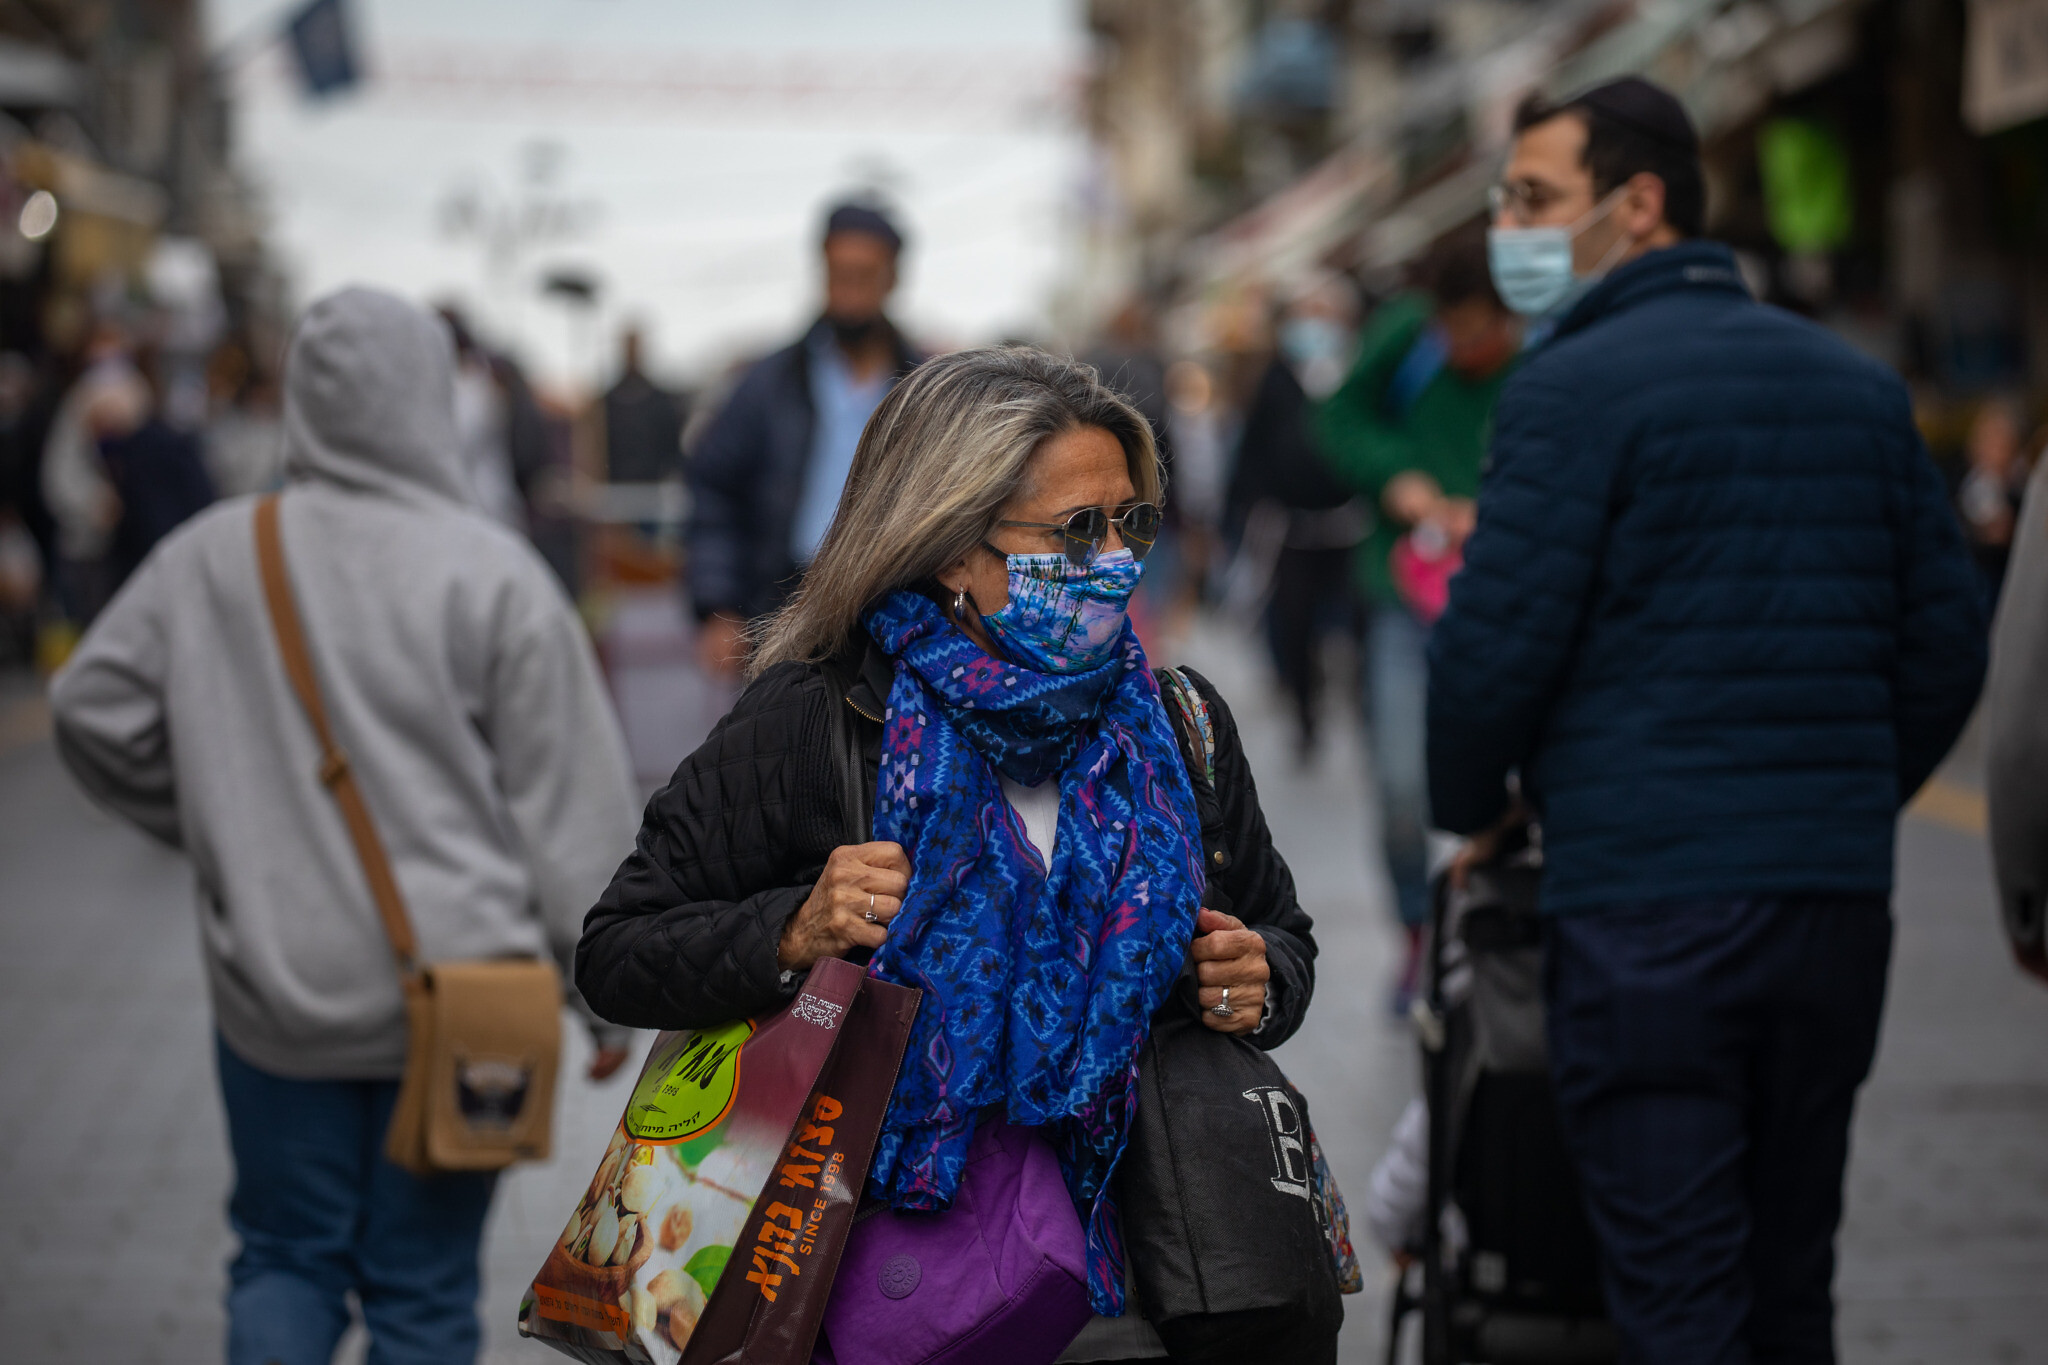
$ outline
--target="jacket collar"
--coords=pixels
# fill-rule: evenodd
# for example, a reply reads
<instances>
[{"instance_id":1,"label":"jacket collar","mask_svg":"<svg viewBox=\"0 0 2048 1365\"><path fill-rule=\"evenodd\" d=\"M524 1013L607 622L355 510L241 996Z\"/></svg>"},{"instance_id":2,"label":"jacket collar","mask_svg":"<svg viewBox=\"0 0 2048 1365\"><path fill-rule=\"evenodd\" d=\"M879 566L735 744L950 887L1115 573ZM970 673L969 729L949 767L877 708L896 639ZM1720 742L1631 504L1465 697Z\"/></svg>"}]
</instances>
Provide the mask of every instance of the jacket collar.
<instances>
[{"instance_id":1,"label":"jacket collar","mask_svg":"<svg viewBox=\"0 0 2048 1365\"><path fill-rule=\"evenodd\" d=\"M894 681L894 664L873 640L864 626L856 626L848 643L827 665L825 670L830 688L858 713L870 721L879 723L884 717L888 696Z\"/></svg>"},{"instance_id":2,"label":"jacket collar","mask_svg":"<svg viewBox=\"0 0 2048 1365\"><path fill-rule=\"evenodd\" d=\"M863 654L859 678L848 697L871 720L883 714L894 679L893 661L870 639Z\"/></svg>"},{"instance_id":3,"label":"jacket collar","mask_svg":"<svg viewBox=\"0 0 2048 1365\"><path fill-rule=\"evenodd\" d=\"M1730 248L1716 241L1686 241L1645 254L1614 270L1565 315L1553 335L1559 337L1581 330L1604 316L1622 311L1657 296L1683 290L1706 290L1750 296Z\"/></svg>"},{"instance_id":4,"label":"jacket collar","mask_svg":"<svg viewBox=\"0 0 2048 1365\"><path fill-rule=\"evenodd\" d=\"M892 374L899 380L922 359L891 320L884 316L882 323L892 354ZM836 344L829 320L821 315L807 331L794 348L796 362L808 377L810 355L814 348Z\"/></svg>"}]
</instances>

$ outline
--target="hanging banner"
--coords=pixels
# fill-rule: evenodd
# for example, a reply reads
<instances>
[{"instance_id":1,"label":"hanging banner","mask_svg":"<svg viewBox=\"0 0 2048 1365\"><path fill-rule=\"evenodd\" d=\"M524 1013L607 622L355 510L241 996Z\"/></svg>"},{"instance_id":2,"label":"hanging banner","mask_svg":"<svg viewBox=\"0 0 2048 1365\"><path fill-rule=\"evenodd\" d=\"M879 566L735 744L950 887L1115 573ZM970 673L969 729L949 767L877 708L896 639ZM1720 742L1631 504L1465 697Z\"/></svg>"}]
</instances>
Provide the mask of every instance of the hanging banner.
<instances>
[{"instance_id":1,"label":"hanging banner","mask_svg":"<svg viewBox=\"0 0 2048 1365\"><path fill-rule=\"evenodd\" d=\"M1987 135L2048 114L2048 0L1971 0L1963 97L1963 119L1975 133Z\"/></svg>"},{"instance_id":2,"label":"hanging banner","mask_svg":"<svg viewBox=\"0 0 2048 1365\"><path fill-rule=\"evenodd\" d=\"M285 32L297 63L306 95L317 99L333 95L355 86L362 76L352 33L353 25L343 0L311 0L288 20Z\"/></svg>"}]
</instances>

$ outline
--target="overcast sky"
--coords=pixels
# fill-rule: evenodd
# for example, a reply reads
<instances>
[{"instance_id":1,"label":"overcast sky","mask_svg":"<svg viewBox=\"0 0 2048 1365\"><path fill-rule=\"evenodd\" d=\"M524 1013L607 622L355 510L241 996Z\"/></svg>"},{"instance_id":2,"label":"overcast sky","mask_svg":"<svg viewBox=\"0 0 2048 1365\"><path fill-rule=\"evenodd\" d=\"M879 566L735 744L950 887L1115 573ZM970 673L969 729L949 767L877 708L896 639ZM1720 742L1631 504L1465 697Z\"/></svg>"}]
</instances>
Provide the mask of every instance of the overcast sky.
<instances>
[{"instance_id":1,"label":"overcast sky","mask_svg":"<svg viewBox=\"0 0 2048 1365\"><path fill-rule=\"evenodd\" d=\"M874 182L893 192L913 237L897 312L920 335L949 344L1045 330L1045 310L1069 249L1068 213L1084 155L1067 100L1083 44L1074 0L750 0L744 5L683 0L356 0L353 11L370 78L361 89L321 103L306 100L278 44L242 66L235 78L237 154L269 204L272 243L301 302L348 281L384 284L423 301L455 299L550 378L589 372L626 317L646 321L657 367L693 373L791 334L815 309L817 213L833 194ZM476 225L538 202L558 205L572 225L567 235L531 242L493 265ZM215 47L274 26L290 7L275 0L209 0ZM594 275L604 286L594 329L539 292L539 279L566 266ZM449 227L451 202L473 205L469 230Z\"/></svg>"}]
</instances>

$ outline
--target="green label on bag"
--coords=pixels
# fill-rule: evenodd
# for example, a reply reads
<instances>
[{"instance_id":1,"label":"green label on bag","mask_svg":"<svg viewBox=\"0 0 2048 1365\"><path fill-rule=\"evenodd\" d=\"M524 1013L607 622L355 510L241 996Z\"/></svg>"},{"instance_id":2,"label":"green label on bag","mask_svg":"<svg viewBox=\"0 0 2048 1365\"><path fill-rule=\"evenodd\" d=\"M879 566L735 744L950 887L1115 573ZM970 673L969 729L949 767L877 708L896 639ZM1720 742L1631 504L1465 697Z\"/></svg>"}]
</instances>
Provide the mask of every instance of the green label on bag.
<instances>
[{"instance_id":1,"label":"green label on bag","mask_svg":"<svg viewBox=\"0 0 2048 1365\"><path fill-rule=\"evenodd\" d=\"M699 1249L685 1266L685 1272L699 1283L707 1299L716 1291L719 1281L730 1258L732 1248L720 1245L710 1245Z\"/></svg>"},{"instance_id":2,"label":"green label on bag","mask_svg":"<svg viewBox=\"0 0 2048 1365\"><path fill-rule=\"evenodd\" d=\"M683 1142L712 1128L730 1111L737 1092L742 1046L755 1030L752 1021L742 1020L727 1025L677 1035L652 1057L634 1091L623 1121L630 1137L640 1141L664 1144Z\"/></svg>"}]
</instances>

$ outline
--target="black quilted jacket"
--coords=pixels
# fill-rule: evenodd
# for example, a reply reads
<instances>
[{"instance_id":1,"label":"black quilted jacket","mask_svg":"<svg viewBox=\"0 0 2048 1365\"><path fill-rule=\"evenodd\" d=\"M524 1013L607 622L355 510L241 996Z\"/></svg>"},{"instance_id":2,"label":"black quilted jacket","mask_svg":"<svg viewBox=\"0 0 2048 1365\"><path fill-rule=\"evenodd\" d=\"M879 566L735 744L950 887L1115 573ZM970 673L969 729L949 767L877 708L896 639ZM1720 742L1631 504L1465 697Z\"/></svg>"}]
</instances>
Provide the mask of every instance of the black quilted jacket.
<instances>
[{"instance_id":1,"label":"black quilted jacket","mask_svg":"<svg viewBox=\"0 0 2048 1365\"><path fill-rule=\"evenodd\" d=\"M850 705L859 715L871 791L877 775L889 662L870 646L850 686L834 682L833 671L814 665L780 664L761 675L647 807L636 846L586 920L576 959L577 986L598 1015L624 1025L665 1029L701 1027L773 1010L795 994L801 978L779 971L775 953L784 925L806 899L831 850L848 839L834 750L833 709ZM1216 732L1216 799L1205 812L1211 876L1209 903L1227 909L1266 937L1274 1012L1255 1042L1273 1048L1297 1030L1313 993L1315 948L1310 917L1299 906L1290 870L1272 844L1233 718L1209 682L1190 672L1211 709Z\"/></svg>"}]
</instances>

